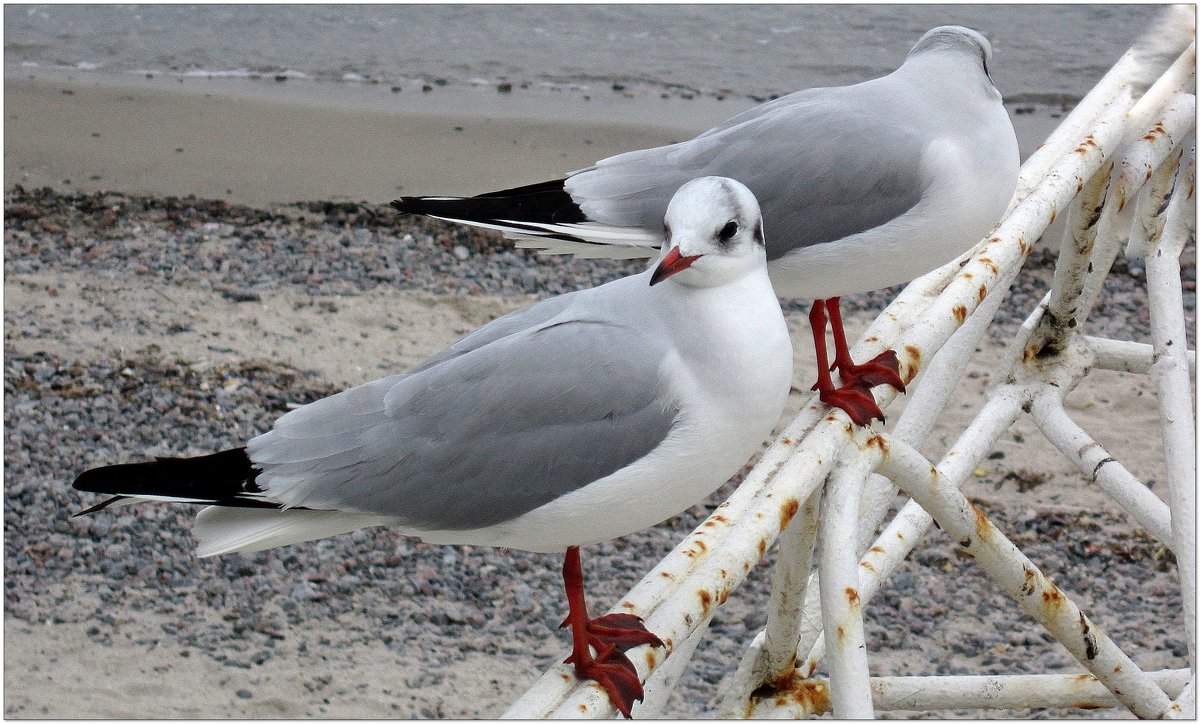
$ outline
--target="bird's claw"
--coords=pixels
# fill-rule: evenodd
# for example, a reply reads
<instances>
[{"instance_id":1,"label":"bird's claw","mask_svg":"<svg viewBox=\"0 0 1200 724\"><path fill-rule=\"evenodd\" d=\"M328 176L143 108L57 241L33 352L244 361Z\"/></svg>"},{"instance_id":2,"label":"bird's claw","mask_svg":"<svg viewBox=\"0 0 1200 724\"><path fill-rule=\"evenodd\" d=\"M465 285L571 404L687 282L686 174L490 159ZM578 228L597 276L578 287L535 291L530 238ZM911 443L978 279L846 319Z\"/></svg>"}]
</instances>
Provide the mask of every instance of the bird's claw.
<instances>
[{"instance_id":1,"label":"bird's claw","mask_svg":"<svg viewBox=\"0 0 1200 724\"><path fill-rule=\"evenodd\" d=\"M857 385L852 386L848 385L821 393L820 398L823 403L843 410L850 418L854 424L863 427L868 426L872 419L878 419L882 422L885 421L882 411L878 406L868 388Z\"/></svg>"},{"instance_id":2,"label":"bird's claw","mask_svg":"<svg viewBox=\"0 0 1200 724\"><path fill-rule=\"evenodd\" d=\"M607 692L611 701L626 719L632 718L631 709L634 702L641 702L644 698L644 690L633 664L624 653L619 653L610 648L604 658L599 657L586 663L573 662L574 656L568 658L567 663L575 663L576 676L581 679L588 679L596 682Z\"/></svg>"},{"instance_id":3,"label":"bird's claw","mask_svg":"<svg viewBox=\"0 0 1200 724\"><path fill-rule=\"evenodd\" d=\"M864 390L868 390L876 386L886 384L891 386L901 393L906 391L904 383L900 375L898 358L894 350L888 349L871 360L862 364L834 365L838 370L845 387L856 387Z\"/></svg>"},{"instance_id":4,"label":"bird's claw","mask_svg":"<svg viewBox=\"0 0 1200 724\"><path fill-rule=\"evenodd\" d=\"M630 614L615 613L588 620L585 628L589 644L598 651L607 646L612 646L616 651L623 653L634 647L645 644L660 647L664 645L661 639L647 629L640 617ZM567 628L570 624L569 617L560 624L560 628Z\"/></svg>"},{"instance_id":5,"label":"bird's claw","mask_svg":"<svg viewBox=\"0 0 1200 724\"><path fill-rule=\"evenodd\" d=\"M574 651L563 663L574 664L577 678L594 680L607 691L614 705L627 718L631 718L632 703L643 700L644 692L635 668L625 652L637 646L647 644L660 647L664 645L660 639L646 628L641 618L631 614L615 613L588 620L586 627L587 644L596 652L594 657L579 651ZM562 627L569 626L569 620L563 622Z\"/></svg>"},{"instance_id":6,"label":"bird's claw","mask_svg":"<svg viewBox=\"0 0 1200 724\"><path fill-rule=\"evenodd\" d=\"M595 640L612 646L621 653L640 645L647 644L657 647L662 647L664 642L646 628L641 618L631 614L613 613L590 620L587 627L589 642L596 647Z\"/></svg>"}]
</instances>

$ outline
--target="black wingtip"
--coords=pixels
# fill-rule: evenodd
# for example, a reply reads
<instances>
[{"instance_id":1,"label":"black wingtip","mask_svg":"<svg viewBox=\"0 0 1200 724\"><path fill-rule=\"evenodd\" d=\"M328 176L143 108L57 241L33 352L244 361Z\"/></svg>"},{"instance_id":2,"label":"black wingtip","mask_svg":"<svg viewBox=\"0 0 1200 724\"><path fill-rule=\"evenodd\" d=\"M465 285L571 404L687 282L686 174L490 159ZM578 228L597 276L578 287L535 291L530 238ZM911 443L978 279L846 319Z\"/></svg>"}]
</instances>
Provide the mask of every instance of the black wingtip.
<instances>
[{"instance_id":1,"label":"black wingtip","mask_svg":"<svg viewBox=\"0 0 1200 724\"><path fill-rule=\"evenodd\" d=\"M525 196L537 194L565 194L565 179L561 178L507 189L480 194L474 198L500 198Z\"/></svg>"},{"instance_id":2,"label":"black wingtip","mask_svg":"<svg viewBox=\"0 0 1200 724\"><path fill-rule=\"evenodd\" d=\"M86 470L78 475L72 483L72 488L85 492L105 493L114 491L106 489L110 487L108 481L111 469L124 466L103 466Z\"/></svg>"},{"instance_id":3,"label":"black wingtip","mask_svg":"<svg viewBox=\"0 0 1200 724\"><path fill-rule=\"evenodd\" d=\"M166 500L176 499L180 502L241 507L281 507L275 503L262 498L263 491L255 482L260 470L253 465L244 448L236 448L212 454L188 458L158 458L152 461L97 467L81 473L72 484L73 488L85 492L109 494L115 497L81 513L95 512L124 498L149 497Z\"/></svg>"},{"instance_id":4,"label":"black wingtip","mask_svg":"<svg viewBox=\"0 0 1200 724\"><path fill-rule=\"evenodd\" d=\"M122 496L118 495L107 499L86 509L72 515L71 518L77 518L92 514L101 511L118 502L128 499L128 496Z\"/></svg>"},{"instance_id":5,"label":"black wingtip","mask_svg":"<svg viewBox=\"0 0 1200 724\"><path fill-rule=\"evenodd\" d=\"M512 222L517 223L579 223L589 220L564 187L564 178L468 197L402 197L391 202L390 206L401 213L434 216L455 220L494 223Z\"/></svg>"}]
</instances>

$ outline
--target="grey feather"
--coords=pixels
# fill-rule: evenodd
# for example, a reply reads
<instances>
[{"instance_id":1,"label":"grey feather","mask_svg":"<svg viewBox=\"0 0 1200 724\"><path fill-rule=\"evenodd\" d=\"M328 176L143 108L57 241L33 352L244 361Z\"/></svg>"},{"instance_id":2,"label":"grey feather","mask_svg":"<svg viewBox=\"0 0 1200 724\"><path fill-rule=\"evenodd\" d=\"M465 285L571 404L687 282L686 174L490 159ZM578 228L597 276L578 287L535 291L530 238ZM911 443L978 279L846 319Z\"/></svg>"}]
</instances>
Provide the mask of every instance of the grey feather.
<instances>
[{"instance_id":1,"label":"grey feather","mask_svg":"<svg viewBox=\"0 0 1200 724\"><path fill-rule=\"evenodd\" d=\"M577 291L546 299L534 305L504 315L475 330L431 357L413 369L412 373L419 372L483 346L494 341L541 324L557 315L575 300Z\"/></svg>"},{"instance_id":2,"label":"grey feather","mask_svg":"<svg viewBox=\"0 0 1200 724\"><path fill-rule=\"evenodd\" d=\"M899 121L905 114L889 112L896 94L878 80L853 86L804 90L749 110L691 140L674 145L626 153L606 159L569 177L565 186L589 217L608 224L655 228L675 190L692 177L707 175L727 176L744 182L758 197L766 224L768 259L776 259L794 249L837 240L884 224L916 206L927 185L920 162L932 136L906 127ZM865 138L872 147L887 147L887 154L865 154L860 151Z\"/></svg>"},{"instance_id":3,"label":"grey feather","mask_svg":"<svg viewBox=\"0 0 1200 724\"><path fill-rule=\"evenodd\" d=\"M335 395L288 414L269 432L249 442L250 459L265 469L258 483L289 505L393 516L414 529L468 530L509 520L622 468L652 451L669 434L679 409L662 395L658 369L667 350L656 340L603 320L545 321L504 336L503 332L546 313L538 304L524 314L500 318L459 343L458 354L424 366L419 373L394 376Z\"/></svg>"}]
</instances>

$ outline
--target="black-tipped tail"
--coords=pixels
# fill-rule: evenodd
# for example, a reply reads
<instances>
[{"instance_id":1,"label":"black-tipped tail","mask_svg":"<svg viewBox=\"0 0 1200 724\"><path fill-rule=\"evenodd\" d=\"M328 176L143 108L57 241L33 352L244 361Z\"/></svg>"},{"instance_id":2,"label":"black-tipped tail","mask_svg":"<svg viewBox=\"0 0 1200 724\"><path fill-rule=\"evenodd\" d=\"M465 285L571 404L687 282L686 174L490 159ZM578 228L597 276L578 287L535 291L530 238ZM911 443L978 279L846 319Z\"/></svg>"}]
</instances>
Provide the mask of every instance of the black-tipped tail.
<instances>
[{"instance_id":1,"label":"black-tipped tail","mask_svg":"<svg viewBox=\"0 0 1200 724\"><path fill-rule=\"evenodd\" d=\"M465 198L449 197L403 197L392 202L392 206L402 213L418 214L462 221L495 224L506 222L551 224L580 223L588 220L580 208L564 189L564 179L549 181Z\"/></svg>"},{"instance_id":2,"label":"black-tipped tail","mask_svg":"<svg viewBox=\"0 0 1200 724\"><path fill-rule=\"evenodd\" d=\"M260 471L253 466L243 447L207 455L189 458L160 458L147 462L106 466L92 469L80 474L73 483L74 488L85 492L104 493L116 496L79 513L83 515L96 512L124 499L139 498L235 507L256 507L277 508L282 506L260 498L262 491L255 481Z\"/></svg>"}]
</instances>

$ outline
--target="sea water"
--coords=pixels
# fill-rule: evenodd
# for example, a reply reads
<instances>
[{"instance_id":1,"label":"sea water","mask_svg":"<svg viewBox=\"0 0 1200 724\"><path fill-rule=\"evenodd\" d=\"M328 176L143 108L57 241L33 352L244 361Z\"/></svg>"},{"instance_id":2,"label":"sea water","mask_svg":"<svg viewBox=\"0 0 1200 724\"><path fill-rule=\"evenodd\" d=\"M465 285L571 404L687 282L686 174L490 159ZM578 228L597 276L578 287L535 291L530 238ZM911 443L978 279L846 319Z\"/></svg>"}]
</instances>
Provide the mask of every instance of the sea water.
<instances>
[{"instance_id":1,"label":"sea water","mask_svg":"<svg viewBox=\"0 0 1200 724\"><path fill-rule=\"evenodd\" d=\"M765 98L805 87L851 83L882 75L897 66L923 31L941 24L963 24L982 31L994 45L993 79L1009 101L1071 102L1083 96L1153 19L1161 5L675 5L17 5L4 6L5 73L40 66L64 66L87 72L299 78L350 83L516 85L601 91L628 84L658 86L675 91Z\"/></svg>"}]
</instances>

